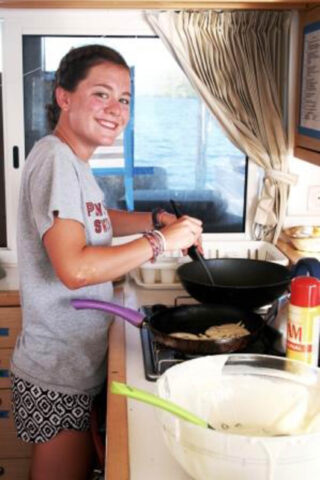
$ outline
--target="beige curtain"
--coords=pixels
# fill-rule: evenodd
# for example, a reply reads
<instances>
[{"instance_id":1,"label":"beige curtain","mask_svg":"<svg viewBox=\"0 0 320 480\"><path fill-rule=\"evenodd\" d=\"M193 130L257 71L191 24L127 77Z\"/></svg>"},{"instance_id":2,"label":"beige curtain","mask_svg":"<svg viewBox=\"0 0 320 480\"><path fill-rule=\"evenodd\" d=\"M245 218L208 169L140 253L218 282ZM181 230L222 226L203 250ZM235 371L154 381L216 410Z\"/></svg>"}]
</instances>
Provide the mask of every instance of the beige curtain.
<instances>
[{"instance_id":1,"label":"beige curtain","mask_svg":"<svg viewBox=\"0 0 320 480\"><path fill-rule=\"evenodd\" d=\"M223 12L208 11L148 12L145 17L153 29L166 45L194 87L218 121L231 141L253 161L264 169L264 178L256 210L253 228L253 238L277 242L284 220L290 184L294 184L297 178L289 173L287 140L282 117L282 100L283 82L287 81L287 64L291 13L287 12L271 11L229 11Z\"/></svg>"}]
</instances>

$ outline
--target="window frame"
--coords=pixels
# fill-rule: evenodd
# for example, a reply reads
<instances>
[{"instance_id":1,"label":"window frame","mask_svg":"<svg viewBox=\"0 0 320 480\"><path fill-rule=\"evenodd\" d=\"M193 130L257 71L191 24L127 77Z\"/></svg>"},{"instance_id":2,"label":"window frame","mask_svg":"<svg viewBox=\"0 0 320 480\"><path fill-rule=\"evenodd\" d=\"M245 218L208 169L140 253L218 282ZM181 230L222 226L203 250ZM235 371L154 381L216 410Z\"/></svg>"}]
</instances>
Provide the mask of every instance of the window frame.
<instances>
[{"instance_id":1,"label":"window frame","mask_svg":"<svg viewBox=\"0 0 320 480\"><path fill-rule=\"evenodd\" d=\"M17 213L20 183L22 171L25 159L24 140L25 136L24 128L22 40L24 35L89 36L107 36L127 36L138 35L153 36L154 32L145 20L143 11L135 10L72 10L68 9L60 10L36 10L19 9L15 10L1 10L0 15L2 30L3 89L4 147L5 173L5 189L7 228L7 248L0 248L0 260L6 264L13 264L17 263L16 247ZM252 238L251 227L262 171L259 167L249 160L247 184L245 233L205 234L205 240L248 240ZM13 146L18 146L20 161L19 168L13 168ZM118 241L122 243L124 239Z\"/></svg>"}]
</instances>

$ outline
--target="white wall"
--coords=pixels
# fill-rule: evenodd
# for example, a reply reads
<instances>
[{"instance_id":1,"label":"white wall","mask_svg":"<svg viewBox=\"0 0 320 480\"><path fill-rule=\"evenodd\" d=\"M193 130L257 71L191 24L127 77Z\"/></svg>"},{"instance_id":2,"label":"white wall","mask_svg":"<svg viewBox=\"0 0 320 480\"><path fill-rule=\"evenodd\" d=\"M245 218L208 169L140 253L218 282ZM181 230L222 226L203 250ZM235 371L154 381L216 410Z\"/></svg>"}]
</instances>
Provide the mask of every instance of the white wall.
<instances>
[{"instance_id":1,"label":"white wall","mask_svg":"<svg viewBox=\"0 0 320 480\"><path fill-rule=\"evenodd\" d=\"M296 225L304 225L308 224L315 225L320 225L320 209L315 207L314 202L310 200L317 187L318 187L320 193L320 167L305 161L293 157L290 161L290 172L298 176L297 184L291 188L289 197L285 227Z\"/></svg>"}]
</instances>

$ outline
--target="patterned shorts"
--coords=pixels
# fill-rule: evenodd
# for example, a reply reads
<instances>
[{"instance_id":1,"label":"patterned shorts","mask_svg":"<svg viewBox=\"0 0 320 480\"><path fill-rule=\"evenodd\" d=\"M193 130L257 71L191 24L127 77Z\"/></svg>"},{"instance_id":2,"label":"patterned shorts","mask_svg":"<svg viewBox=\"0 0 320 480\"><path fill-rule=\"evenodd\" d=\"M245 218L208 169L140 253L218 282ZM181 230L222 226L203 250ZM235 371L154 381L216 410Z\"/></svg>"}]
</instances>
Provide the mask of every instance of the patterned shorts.
<instances>
[{"instance_id":1,"label":"patterned shorts","mask_svg":"<svg viewBox=\"0 0 320 480\"><path fill-rule=\"evenodd\" d=\"M12 388L12 403L13 415L17 431L17 436L26 442L42 443L51 439L61 431L66 430L88 431L90 427L90 419L93 397L85 394L73 395L65 394L54 391L41 388L17 377L11 374Z\"/></svg>"}]
</instances>

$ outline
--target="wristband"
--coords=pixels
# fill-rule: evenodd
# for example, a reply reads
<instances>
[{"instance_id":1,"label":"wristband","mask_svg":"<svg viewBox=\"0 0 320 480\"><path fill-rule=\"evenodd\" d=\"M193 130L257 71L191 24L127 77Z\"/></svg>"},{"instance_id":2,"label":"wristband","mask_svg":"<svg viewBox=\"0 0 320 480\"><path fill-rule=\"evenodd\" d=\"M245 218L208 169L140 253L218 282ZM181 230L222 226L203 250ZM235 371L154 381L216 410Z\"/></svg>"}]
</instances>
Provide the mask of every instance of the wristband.
<instances>
[{"instance_id":1,"label":"wristband","mask_svg":"<svg viewBox=\"0 0 320 480\"><path fill-rule=\"evenodd\" d=\"M156 207L156 208L152 210L152 219L153 229L156 230L163 227L164 225L159 221L161 214L165 212L165 210L159 207Z\"/></svg>"}]
</instances>

